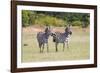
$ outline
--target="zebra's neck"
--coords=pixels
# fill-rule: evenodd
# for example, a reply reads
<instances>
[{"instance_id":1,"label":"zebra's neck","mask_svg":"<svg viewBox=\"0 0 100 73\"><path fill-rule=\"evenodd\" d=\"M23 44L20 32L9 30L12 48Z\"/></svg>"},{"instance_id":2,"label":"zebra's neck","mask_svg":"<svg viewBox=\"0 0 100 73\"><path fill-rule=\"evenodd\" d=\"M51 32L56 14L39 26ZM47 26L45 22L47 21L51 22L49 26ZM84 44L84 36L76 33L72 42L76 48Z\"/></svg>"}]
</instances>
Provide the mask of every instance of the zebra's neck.
<instances>
[{"instance_id":1,"label":"zebra's neck","mask_svg":"<svg viewBox=\"0 0 100 73\"><path fill-rule=\"evenodd\" d=\"M45 38L48 39L49 38L49 34L47 33L43 33L45 34Z\"/></svg>"},{"instance_id":2,"label":"zebra's neck","mask_svg":"<svg viewBox=\"0 0 100 73\"><path fill-rule=\"evenodd\" d=\"M68 32L64 32L64 34L67 38L68 36Z\"/></svg>"}]
</instances>

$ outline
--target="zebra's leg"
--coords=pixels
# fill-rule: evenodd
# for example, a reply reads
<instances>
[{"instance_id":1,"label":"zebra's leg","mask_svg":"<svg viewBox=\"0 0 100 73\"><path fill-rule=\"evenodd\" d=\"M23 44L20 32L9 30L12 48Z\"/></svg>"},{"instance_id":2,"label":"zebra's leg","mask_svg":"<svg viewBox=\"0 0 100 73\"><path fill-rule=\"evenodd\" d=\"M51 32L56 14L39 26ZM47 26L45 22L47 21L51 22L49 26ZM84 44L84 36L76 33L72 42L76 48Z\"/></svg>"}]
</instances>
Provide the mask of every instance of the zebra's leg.
<instances>
[{"instance_id":1,"label":"zebra's leg","mask_svg":"<svg viewBox=\"0 0 100 73\"><path fill-rule=\"evenodd\" d=\"M47 52L49 52L48 42L47 45Z\"/></svg>"},{"instance_id":2,"label":"zebra's leg","mask_svg":"<svg viewBox=\"0 0 100 73\"><path fill-rule=\"evenodd\" d=\"M43 42L42 47L42 52L43 54L44 46L45 44Z\"/></svg>"},{"instance_id":3,"label":"zebra's leg","mask_svg":"<svg viewBox=\"0 0 100 73\"><path fill-rule=\"evenodd\" d=\"M65 43L63 43L63 52L65 48Z\"/></svg>"},{"instance_id":4,"label":"zebra's leg","mask_svg":"<svg viewBox=\"0 0 100 73\"><path fill-rule=\"evenodd\" d=\"M40 42L39 44L40 52L41 54L41 48L42 44Z\"/></svg>"},{"instance_id":5,"label":"zebra's leg","mask_svg":"<svg viewBox=\"0 0 100 73\"><path fill-rule=\"evenodd\" d=\"M56 53L58 50L58 46L57 48L58 44L59 43L55 43L56 49Z\"/></svg>"},{"instance_id":6,"label":"zebra's leg","mask_svg":"<svg viewBox=\"0 0 100 73\"><path fill-rule=\"evenodd\" d=\"M41 47L40 49L40 54L41 52Z\"/></svg>"}]
</instances>

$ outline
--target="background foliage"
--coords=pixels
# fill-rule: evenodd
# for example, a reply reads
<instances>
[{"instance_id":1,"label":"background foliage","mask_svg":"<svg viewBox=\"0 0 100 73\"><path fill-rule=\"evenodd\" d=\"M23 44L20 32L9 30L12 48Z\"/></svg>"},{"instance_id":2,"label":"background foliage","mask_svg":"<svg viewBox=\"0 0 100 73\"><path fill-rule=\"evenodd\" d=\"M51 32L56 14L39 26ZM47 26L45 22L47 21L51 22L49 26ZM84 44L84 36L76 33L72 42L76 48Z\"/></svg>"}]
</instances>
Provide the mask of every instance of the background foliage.
<instances>
[{"instance_id":1,"label":"background foliage","mask_svg":"<svg viewBox=\"0 0 100 73\"><path fill-rule=\"evenodd\" d=\"M64 12L52 12L48 11L50 12L46 11L38 11L26 10L22 10L22 26L25 27L32 25L38 25L42 26L46 25L55 26L65 26L69 24L73 26L77 26L86 27L90 24L89 21L90 23L89 19L90 21L90 15L87 13L78 13Z\"/></svg>"}]
</instances>

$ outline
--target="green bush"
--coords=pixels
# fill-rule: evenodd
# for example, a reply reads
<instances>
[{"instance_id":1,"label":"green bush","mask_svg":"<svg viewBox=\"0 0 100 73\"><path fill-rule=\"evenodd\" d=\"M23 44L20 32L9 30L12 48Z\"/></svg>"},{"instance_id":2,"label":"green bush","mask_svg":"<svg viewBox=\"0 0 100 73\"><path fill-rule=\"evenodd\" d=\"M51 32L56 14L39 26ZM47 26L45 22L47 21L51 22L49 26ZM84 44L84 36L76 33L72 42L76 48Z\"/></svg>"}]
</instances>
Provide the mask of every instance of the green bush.
<instances>
[{"instance_id":1,"label":"green bush","mask_svg":"<svg viewBox=\"0 0 100 73\"><path fill-rule=\"evenodd\" d=\"M32 25L47 26L60 26L60 27L68 25L66 24L71 24L72 26L76 26L87 27L90 23L89 19L90 21L90 15L86 13L87 14L81 13L67 13L69 12L63 13L64 12L61 13L57 12L53 12L39 11L26 10L22 10L22 26L25 27Z\"/></svg>"},{"instance_id":2,"label":"green bush","mask_svg":"<svg viewBox=\"0 0 100 73\"><path fill-rule=\"evenodd\" d=\"M82 24L82 22L80 21L73 21L72 24L72 26L81 26Z\"/></svg>"},{"instance_id":3,"label":"green bush","mask_svg":"<svg viewBox=\"0 0 100 73\"><path fill-rule=\"evenodd\" d=\"M54 17L48 16L43 17L41 18L40 16L39 18L35 20L35 24L41 25L52 26L64 26L66 24L65 21L64 21L61 19L59 19Z\"/></svg>"},{"instance_id":4,"label":"green bush","mask_svg":"<svg viewBox=\"0 0 100 73\"><path fill-rule=\"evenodd\" d=\"M26 27L27 26L29 25L28 22L29 21L28 12L26 11L22 11L22 26Z\"/></svg>"}]
</instances>

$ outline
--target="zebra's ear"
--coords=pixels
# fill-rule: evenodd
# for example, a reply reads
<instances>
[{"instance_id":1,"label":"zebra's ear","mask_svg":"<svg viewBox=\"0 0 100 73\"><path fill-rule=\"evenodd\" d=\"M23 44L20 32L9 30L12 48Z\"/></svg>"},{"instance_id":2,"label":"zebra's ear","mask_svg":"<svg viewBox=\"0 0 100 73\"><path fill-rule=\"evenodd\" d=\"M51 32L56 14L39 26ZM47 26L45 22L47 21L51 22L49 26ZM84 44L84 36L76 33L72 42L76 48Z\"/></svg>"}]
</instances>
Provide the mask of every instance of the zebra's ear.
<instances>
[{"instance_id":1,"label":"zebra's ear","mask_svg":"<svg viewBox=\"0 0 100 73\"><path fill-rule=\"evenodd\" d=\"M50 29L50 26L48 26L48 29Z\"/></svg>"},{"instance_id":2,"label":"zebra's ear","mask_svg":"<svg viewBox=\"0 0 100 73\"><path fill-rule=\"evenodd\" d=\"M46 29L50 29L50 26L45 26L45 29L48 28Z\"/></svg>"}]
</instances>

